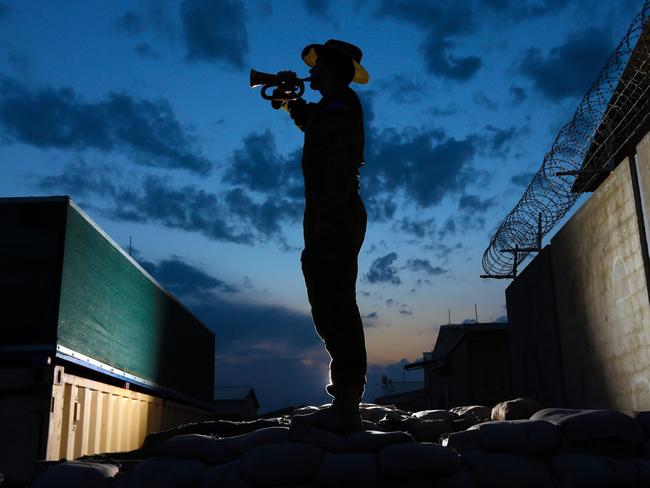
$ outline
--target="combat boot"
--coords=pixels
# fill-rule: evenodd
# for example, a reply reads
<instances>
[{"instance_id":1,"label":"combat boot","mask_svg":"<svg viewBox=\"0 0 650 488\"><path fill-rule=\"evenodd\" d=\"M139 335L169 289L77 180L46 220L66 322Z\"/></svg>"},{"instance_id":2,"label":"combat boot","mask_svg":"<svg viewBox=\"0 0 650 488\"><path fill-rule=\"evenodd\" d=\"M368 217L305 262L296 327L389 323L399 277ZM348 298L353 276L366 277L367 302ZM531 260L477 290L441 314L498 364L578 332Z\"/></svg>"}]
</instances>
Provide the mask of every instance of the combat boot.
<instances>
[{"instance_id":1,"label":"combat boot","mask_svg":"<svg viewBox=\"0 0 650 488\"><path fill-rule=\"evenodd\" d=\"M343 435L349 435L350 433L362 430L362 426L361 417L359 412L360 392L362 389L357 386L351 387L337 387L336 391L336 395L331 406L309 414L301 415L297 415L292 418L292 422L301 423L308 425L312 427Z\"/></svg>"}]
</instances>

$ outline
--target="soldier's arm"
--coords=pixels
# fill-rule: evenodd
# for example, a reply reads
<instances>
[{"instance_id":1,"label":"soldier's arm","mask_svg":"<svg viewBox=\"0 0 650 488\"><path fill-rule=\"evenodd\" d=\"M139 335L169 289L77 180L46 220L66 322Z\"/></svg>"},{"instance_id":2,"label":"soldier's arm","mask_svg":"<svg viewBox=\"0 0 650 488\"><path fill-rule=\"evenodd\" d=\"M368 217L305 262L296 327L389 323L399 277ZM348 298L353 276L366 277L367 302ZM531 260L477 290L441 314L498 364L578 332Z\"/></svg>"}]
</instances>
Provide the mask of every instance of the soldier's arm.
<instances>
[{"instance_id":1,"label":"soldier's arm","mask_svg":"<svg viewBox=\"0 0 650 488\"><path fill-rule=\"evenodd\" d=\"M327 146L327 156L323 170L323 177L321 190L318 220L327 222L338 223L343 219L348 203L356 190L356 183L358 167L361 161L357 161L357 148L360 142L357 140L360 136L354 122L355 116L354 109L342 101L337 101L327 108L322 127L325 142Z\"/></svg>"},{"instance_id":2,"label":"soldier's arm","mask_svg":"<svg viewBox=\"0 0 650 488\"><path fill-rule=\"evenodd\" d=\"M297 127L304 131L304 128L312 114L317 104L315 103L307 103L304 99L300 98L295 100L290 101L282 107L290 114L290 115Z\"/></svg>"}]
</instances>

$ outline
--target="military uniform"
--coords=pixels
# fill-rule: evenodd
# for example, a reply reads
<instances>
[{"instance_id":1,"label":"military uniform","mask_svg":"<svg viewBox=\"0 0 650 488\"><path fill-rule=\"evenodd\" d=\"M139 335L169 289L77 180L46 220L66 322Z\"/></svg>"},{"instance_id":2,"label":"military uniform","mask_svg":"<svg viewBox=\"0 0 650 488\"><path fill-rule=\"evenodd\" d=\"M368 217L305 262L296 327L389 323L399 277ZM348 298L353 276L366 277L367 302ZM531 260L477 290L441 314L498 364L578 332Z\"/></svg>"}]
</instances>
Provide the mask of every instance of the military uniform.
<instances>
[{"instance_id":1,"label":"military uniform","mask_svg":"<svg viewBox=\"0 0 650 488\"><path fill-rule=\"evenodd\" d=\"M336 397L336 386L359 387L359 397L362 395L367 365L364 332L356 300L357 258L365 235L367 216L359 191L359 169L363 163L364 139L363 113L358 97L352 89L347 88L336 95L323 97L318 103L307 103L301 99L290 102L288 106L290 114L296 125L305 132L302 162L305 187L304 244L301 261L314 323L317 331L331 357L329 393Z\"/></svg>"}]
</instances>

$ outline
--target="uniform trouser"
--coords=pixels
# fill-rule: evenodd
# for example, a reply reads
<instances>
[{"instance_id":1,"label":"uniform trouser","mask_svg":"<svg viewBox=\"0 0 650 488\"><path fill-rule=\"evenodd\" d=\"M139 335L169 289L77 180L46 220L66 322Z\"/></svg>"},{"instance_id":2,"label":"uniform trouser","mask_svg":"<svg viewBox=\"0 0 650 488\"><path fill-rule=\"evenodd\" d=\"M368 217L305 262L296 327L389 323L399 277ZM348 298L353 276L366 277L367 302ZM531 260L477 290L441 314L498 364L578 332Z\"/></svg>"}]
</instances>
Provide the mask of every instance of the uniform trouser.
<instances>
[{"instance_id":1,"label":"uniform trouser","mask_svg":"<svg viewBox=\"0 0 650 488\"><path fill-rule=\"evenodd\" d=\"M367 361L363 326L356 300L356 282L358 270L357 258L365 235L367 216L362 202L358 198L351 206L344 222L336 227L336 231L330 240L320 241L310 234L309 225L305 226L305 249L302 254L301 261L314 323L318 334L324 342L331 359L330 366L330 383L326 390L334 397L338 386L358 387L361 398L366 381Z\"/></svg>"}]
</instances>

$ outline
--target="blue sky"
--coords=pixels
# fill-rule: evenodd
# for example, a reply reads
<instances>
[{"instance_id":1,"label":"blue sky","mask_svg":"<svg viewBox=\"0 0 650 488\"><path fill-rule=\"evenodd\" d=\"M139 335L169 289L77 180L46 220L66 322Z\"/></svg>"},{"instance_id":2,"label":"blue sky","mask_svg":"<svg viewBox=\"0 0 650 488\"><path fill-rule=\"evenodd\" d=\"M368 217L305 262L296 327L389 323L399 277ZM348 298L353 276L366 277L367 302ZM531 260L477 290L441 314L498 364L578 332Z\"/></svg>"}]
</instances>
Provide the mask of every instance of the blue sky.
<instances>
[{"instance_id":1,"label":"blue sky","mask_svg":"<svg viewBox=\"0 0 650 488\"><path fill-rule=\"evenodd\" d=\"M473 319L476 303L480 322L505 319L504 281L481 281L481 256L495 228L520 197L547 150L642 5L641 0L569 0L341 1L286 0L266 1L210 0L72 1L0 0L0 159L4 176L0 181L0 196L68 194L115 239L127 247L131 235L138 259L216 333L216 383L254 385L263 409L326 401L327 357L312 327L300 267L302 193L299 161L302 136L283 111L276 112L247 84L250 67L268 72L290 69L308 76L299 54L306 44L339 38L361 46L371 83L356 87L364 106L367 129L366 162L361 175L362 194L371 218L361 257L357 299L364 319L370 367L367 400L375 399L383 372L401 379L401 366L434 346L437 325L447 322L450 308L453 323Z\"/></svg>"}]
</instances>

